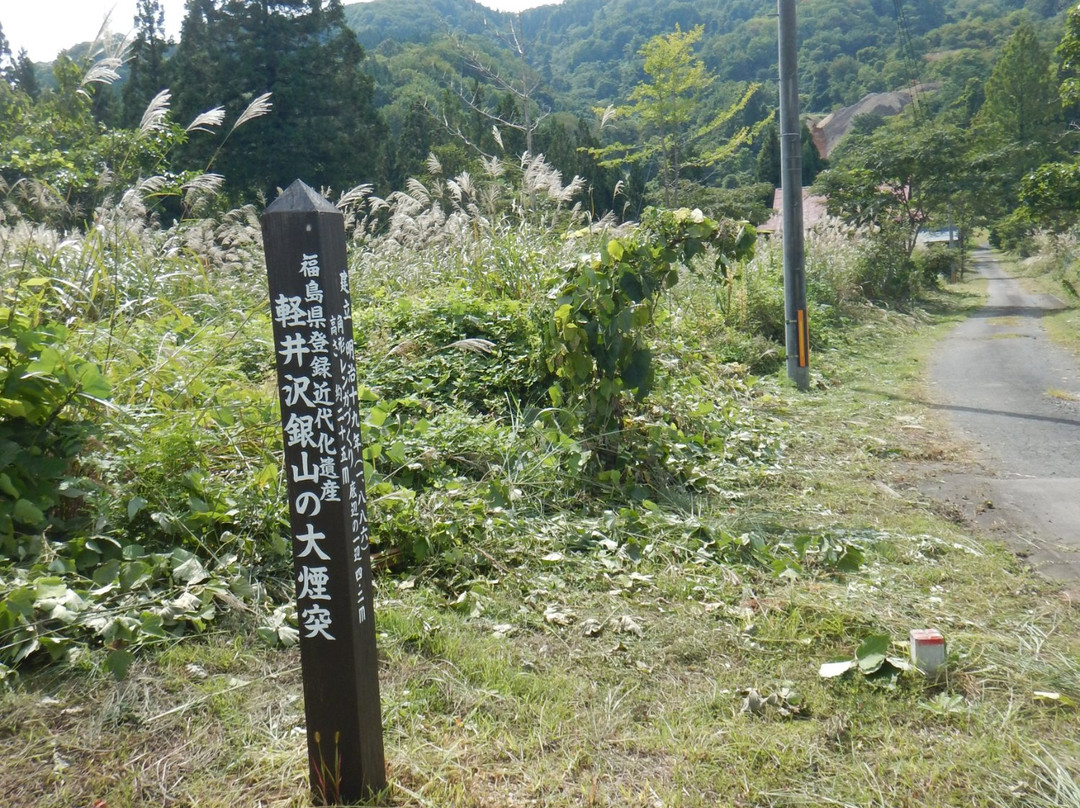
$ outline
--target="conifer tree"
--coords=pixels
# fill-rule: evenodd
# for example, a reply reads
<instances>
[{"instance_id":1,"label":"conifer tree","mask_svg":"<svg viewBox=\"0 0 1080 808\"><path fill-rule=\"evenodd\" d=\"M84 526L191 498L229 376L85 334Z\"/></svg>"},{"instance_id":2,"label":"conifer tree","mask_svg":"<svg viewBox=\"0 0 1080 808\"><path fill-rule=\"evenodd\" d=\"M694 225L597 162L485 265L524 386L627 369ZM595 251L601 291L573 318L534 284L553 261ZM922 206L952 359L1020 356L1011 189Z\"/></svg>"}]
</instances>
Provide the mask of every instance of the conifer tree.
<instances>
[{"instance_id":1,"label":"conifer tree","mask_svg":"<svg viewBox=\"0 0 1080 808\"><path fill-rule=\"evenodd\" d=\"M979 165L979 177L984 187L979 197L980 214L990 221L998 219L1017 208L1022 177L1057 155L1064 125L1060 92L1051 73L1049 55L1040 43L1032 26L1026 22L1021 24L1006 43L985 87L985 99L974 121L976 144L975 160Z\"/></svg>"},{"instance_id":2,"label":"conifer tree","mask_svg":"<svg viewBox=\"0 0 1080 808\"><path fill-rule=\"evenodd\" d=\"M1034 28L1028 23L1022 23L1006 43L985 87L985 100L975 120L976 127L982 139L990 146L1008 145L1017 148L1019 162L1014 164L1022 173L1045 161L1062 130L1061 96L1051 73L1049 55L1037 38Z\"/></svg>"},{"instance_id":3,"label":"conifer tree","mask_svg":"<svg viewBox=\"0 0 1080 808\"><path fill-rule=\"evenodd\" d=\"M221 103L232 116L240 113L255 97L269 91L274 110L257 125L239 129L219 153L194 141L188 146L191 156L214 166L235 192L257 191L270 195L299 177L313 186L343 190L361 182L375 181L383 125L373 106L373 81L360 69L365 54L345 21L341 0L189 0L178 49L171 66L175 105L181 120L188 120L207 108Z\"/></svg>"},{"instance_id":4,"label":"conifer tree","mask_svg":"<svg viewBox=\"0 0 1080 808\"><path fill-rule=\"evenodd\" d=\"M122 96L125 125L137 127L146 106L159 92L167 87L168 83L165 73L165 53L170 44L164 37L164 12L159 0L139 0L134 21L136 34L131 46L128 78L123 87Z\"/></svg>"}]
</instances>

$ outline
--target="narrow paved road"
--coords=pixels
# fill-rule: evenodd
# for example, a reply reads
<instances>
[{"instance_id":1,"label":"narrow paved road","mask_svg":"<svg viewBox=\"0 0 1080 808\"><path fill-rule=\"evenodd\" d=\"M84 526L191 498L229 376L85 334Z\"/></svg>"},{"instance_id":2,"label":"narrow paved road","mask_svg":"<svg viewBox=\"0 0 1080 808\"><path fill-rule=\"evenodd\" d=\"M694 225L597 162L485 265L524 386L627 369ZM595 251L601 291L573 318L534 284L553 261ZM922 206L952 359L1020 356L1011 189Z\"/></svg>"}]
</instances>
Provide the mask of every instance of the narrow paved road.
<instances>
[{"instance_id":1,"label":"narrow paved road","mask_svg":"<svg viewBox=\"0 0 1080 808\"><path fill-rule=\"evenodd\" d=\"M975 252L975 270L988 281L988 299L985 306L959 326L941 344L931 367L932 399L947 411L959 436L976 446L982 472L936 481L943 498L962 496L982 514L980 520L1002 535L1045 576L1075 582L1080 579L1080 363L1075 356L1053 345L1041 322L1043 314L1064 305L1054 296L1028 294L1005 272L988 250Z\"/></svg>"}]
</instances>

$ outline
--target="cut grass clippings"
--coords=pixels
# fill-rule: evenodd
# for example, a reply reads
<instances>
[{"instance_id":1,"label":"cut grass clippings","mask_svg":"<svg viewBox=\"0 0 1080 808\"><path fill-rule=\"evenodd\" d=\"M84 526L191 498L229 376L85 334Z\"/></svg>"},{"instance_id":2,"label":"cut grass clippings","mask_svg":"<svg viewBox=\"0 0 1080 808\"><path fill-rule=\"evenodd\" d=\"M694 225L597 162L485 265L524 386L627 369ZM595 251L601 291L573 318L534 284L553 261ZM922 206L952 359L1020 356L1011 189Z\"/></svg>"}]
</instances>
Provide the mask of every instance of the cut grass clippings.
<instances>
[{"instance_id":1,"label":"cut grass clippings","mask_svg":"<svg viewBox=\"0 0 1080 808\"><path fill-rule=\"evenodd\" d=\"M572 542L573 514L560 514L567 530L539 524L484 549L492 563L472 580L384 574L376 581L382 701L392 806L934 806L1079 805L1080 610L998 545L983 542L919 494L916 481L926 468L967 462L923 397L924 364L936 336L976 298L959 285L932 298L933 315L871 311L842 347L814 355L813 390L803 395L776 379L760 382L757 408L777 421L786 447L784 462L718 504L696 503L725 516L732 534L778 543L813 537L799 568L724 564L660 529L634 546L602 541L583 547ZM158 806L300 806L310 804L298 655L261 646L249 618L237 615L211 634L140 655L121 683L104 674L91 659L24 674L0 700L0 795L10 808ZM936 679L887 667L822 679L821 663L852 656L867 637L888 635L888 655L904 658L909 629L937 627L947 639L948 669ZM857 548L864 562L853 573L814 563L832 547Z\"/></svg>"}]
</instances>

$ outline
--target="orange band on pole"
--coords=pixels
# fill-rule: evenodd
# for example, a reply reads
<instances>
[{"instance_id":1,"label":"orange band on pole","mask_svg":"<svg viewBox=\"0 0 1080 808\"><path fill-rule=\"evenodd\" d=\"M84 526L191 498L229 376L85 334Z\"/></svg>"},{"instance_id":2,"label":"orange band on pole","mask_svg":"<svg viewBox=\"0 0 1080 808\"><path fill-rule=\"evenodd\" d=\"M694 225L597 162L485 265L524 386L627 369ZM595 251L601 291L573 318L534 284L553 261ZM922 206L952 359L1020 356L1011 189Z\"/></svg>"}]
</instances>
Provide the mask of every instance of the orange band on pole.
<instances>
[{"instance_id":1,"label":"orange band on pole","mask_svg":"<svg viewBox=\"0 0 1080 808\"><path fill-rule=\"evenodd\" d=\"M805 310L801 309L797 311L797 337L798 365L800 368L808 366L809 339L807 318Z\"/></svg>"}]
</instances>

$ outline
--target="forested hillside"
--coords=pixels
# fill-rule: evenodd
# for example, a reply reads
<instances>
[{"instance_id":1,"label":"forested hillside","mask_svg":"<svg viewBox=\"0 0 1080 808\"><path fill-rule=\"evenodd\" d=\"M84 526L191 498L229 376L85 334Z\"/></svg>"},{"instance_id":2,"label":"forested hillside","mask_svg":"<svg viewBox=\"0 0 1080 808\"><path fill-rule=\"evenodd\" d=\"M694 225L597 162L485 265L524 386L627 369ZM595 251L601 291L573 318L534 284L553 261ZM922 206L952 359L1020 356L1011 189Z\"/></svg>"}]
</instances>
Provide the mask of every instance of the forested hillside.
<instances>
[{"instance_id":1,"label":"forested hillside","mask_svg":"<svg viewBox=\"0 0 1080 808\"><path fill-rule=\"evenodd\" d=\"M346 18L364 46L378 55L379 45L398 55L401 45L433 45L448 35L493 37L515 25L526 46L526 59L543 77L560 109L582 114L620 99L640 80L641 70L635 54L650 37L681 27L685 32L700 24L706 28L700 51L707 65L724 81L776 81L776 3L769 0L661 0L645 3L634 0L567 0L559 5L543 6L515 15L488 10L472 0L377 0L346 6ZM980 62L987 72L992 53L1023 16L1038 21L1051 20L1069 5L1065 0L863 0L811 0L799 3L800 81L806 112L826 112L836 106L852 104L865 93L896 90L917 78L925 80L949 74L952 66ZM1052 39L1052 24L1044 32Z\"/></svg>"},{"instance_id":2,"label":"forested hillside","mask_svg":"<svg viewBox=\"0 0 1080 808\"><path fill-rule=\"evenodd\" d=\"M0 174L14 181L31 173L17 139L54 115L58 104L70 114L85 105L94 126L41 127L39 135L54 142L53 156L32 170L51 176L59 197L85 212L102 189L94 174L104 158L120 175L145 173L164 156L185 166L158 205L166 216L182 215L178 191L202 174L232 201L269 194L298 176L339 191L367 183L380 195L404 188L408 178L481 171L482 157L539 152L568 178L577 175L587 180L579 201L598 217L609 211L630 218L665 195L667 164L650 148L634 154L611 149L619 143L650 142L649 124L630 100L636 89L651 84L643 48L658 37L701 30L681 46L704 70L691 92L677 174L684 201L761 222L776 181L775 139L763 125L776 109L776 5L768 0L692 1L573 0L512 15L489 10L472 0L384 0L346 5L287 0L253 6L240 0L191 2L178 43L165 40L156 1L141 0L134 43L127 54L94 53L84 44L53 66L35 66L19 56L19 43L9 43L0 57L10 88L7 147L0 150ZM857 0L810 0L799 4L800 84L804 114L820 116L869 94L918 85L935 89L921 99L932 114L961 105L976 107L1002 43L1026 20L1047 51L1060 39L1062 0ZM159 93L165 90L177 121L194 122L200 113L220 105L235 120L263 92L274 111L259 126L243 127L216 143L195 129L169 132L164 142L119 156L116 142L95 141L94 125L137 127ZM117 77L109 84L75 85L77 67L97 59ZM744 143L718 160L717 147L725 140ZM807 144L808 183L819 168ZM707 131L711 135L694 143L689 133ZM601 126L600 109L613 111ZM359 47L344 34L355 31Z\"/></svg>"}]
</instances>

